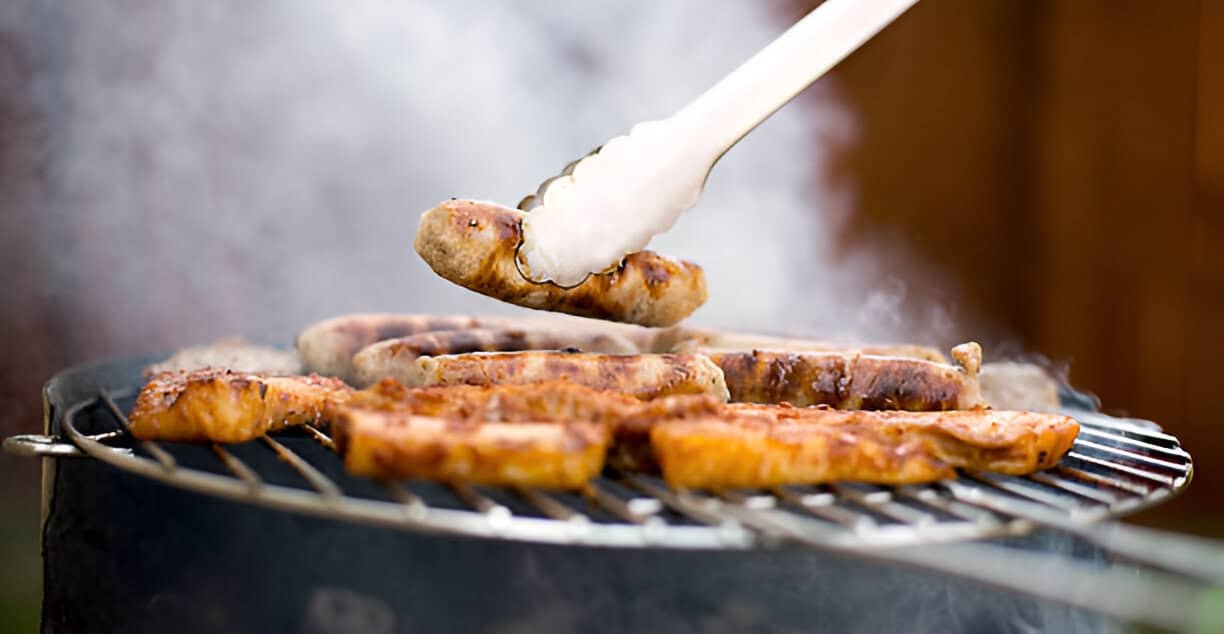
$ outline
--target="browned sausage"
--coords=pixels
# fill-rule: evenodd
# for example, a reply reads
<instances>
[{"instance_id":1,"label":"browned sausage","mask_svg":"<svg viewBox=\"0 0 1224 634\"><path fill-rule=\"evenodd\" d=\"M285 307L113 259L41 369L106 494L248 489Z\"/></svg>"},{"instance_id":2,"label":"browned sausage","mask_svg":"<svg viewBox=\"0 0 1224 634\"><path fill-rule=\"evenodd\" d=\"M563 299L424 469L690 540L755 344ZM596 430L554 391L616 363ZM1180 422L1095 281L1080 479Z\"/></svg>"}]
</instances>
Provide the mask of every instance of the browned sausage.
<instances>
[{"instance_id":1,"label":"browned sausage","mask_svg":"<svg viewBox=\"0 0 1224 634\"><path fill-rule=\"evenodd\" d=\"M987 405L981 396L978 378L981 350L974 344L969 344L976 352L960 348L954 353L963 357L967 365L960 367L912 358L876 356L857 353L800 353L764 350L748 352L712 352L709 356L723 371L732 401L760 403L789 403L796 406L826 405L845 410L872 409L899 409L917 411L968 409Z\"/></svg>"},{"instance_id":2,"label":"browned sausage","mask_svg":"<svg viewBox=\"0 0 1224 634\"><path fill-rule=\"evenodd\" d=\"M413 383L419 357L484 352L540 351L570 349L579 351L614 354L634 354L639 350L633 343L619 336L595 332L568 332L556 330L505 329L473 329L425 333L381 341L364 348L353 357L354 376L359 385L368 385L384 378L394 378L406 383Z\"/></svg>"},{"instance_id":3,"label":"browned sausage","mask_svg":"<svg viewBox=\"0 0 1224 634\"><path fill-rule=\"evenodd\" d=\"M511 320L504 318L449 315L371 313L346 315L322 321L307 327L297 337L296 346L306 371L353 380L352 356L359 350L378 341L427 332L450 331L489 326L497 327L510 325Z\"/></svg>"},{"instance_id":4,"label":"browned sausage","mask_svg":"<svg viewBox=\"0 0 1224 634\"><path fill-rule=\"evenodd\" d=\"M415 242L416 251L437 274L454 283L487 296L525 307L654 327L673 325L690 314L706 301L707 289L703 271L695 264L670 258L651 251L643 251L629 255L614 270L590 276L577 286L565 288L552 283L538 283L523 277L516 254L522 241L522 221L525 212L489 203L452 199L422 214Z\"/></svg>"}]
</instances>

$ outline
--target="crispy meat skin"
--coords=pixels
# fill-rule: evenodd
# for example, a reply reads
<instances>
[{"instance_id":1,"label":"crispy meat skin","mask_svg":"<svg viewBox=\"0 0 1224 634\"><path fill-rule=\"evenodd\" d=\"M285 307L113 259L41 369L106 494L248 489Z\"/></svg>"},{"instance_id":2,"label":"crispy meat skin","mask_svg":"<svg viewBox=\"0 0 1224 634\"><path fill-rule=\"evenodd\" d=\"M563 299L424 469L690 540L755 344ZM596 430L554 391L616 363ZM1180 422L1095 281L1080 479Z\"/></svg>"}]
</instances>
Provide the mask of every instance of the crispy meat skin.
<instances>
[{"instance_id":1,"label":"crispy meat skin","mask_svg":"<svg viewBox=\"0 0 1224 634\"><path fill-rule=\"evenodd\" d=\"M504 486L521 486L562 489L579 488L602 470L609 437L608 426L586 422L548 423L511 423L456 420L353 408L345 411L334 423L344 431L344 465L349 474L385 479L414 478Z\"/></svg>"},{"instance_id":2,"label":"crispy meat skin","mask_svg":"<svg viewBox=\"0 0 1224 634\"><path fill-rule=\"evenodd\" d=\"M157 375L143 388L129 417L133 435L139 439L190 442L241 443L288 426L314 421L329 404L342 401L351 393L351 389L339 380L315 375L275 377L210 368L186 372L168 372Z\"/></svg>"},{"instance_id":3,"label":"crispy meat skin","mask_svg":"<svg viewBox=\"0 0 1224 634\"><path fill-rule=\"evenodd\" d=\"M722 369L733 402L788 403L798 406L825 405L847 410L870 409L900 409L916 411L937 411L975 408L986 404L981 397L975 365L971 371L941 363L912 358L867 355L856 352L794 352L763 350L748 352L712 352L708 355Z\"/></svg>"},{"instance_id":4,"label":"crispy meat skin","mask_svg":"<svg viewBox=\"0 0 1224 634\"><path fill-rule=\"evenodd\" d=\"M635 354L639 350L634 343L616 334L595 332L568 332L561 330L543 330L512 328L476 328L472 329L424 333L380 341L364 348L354 356L352 362L358 384L368 385L384 378L394 378L402 382L412 384L419 383L417 359L421 357L481 352L576 349L587 352L619 354Z\"/></svg>"},{"instance_id":5,"label":"crispy meat skin","mask_svg":"<svg viewBox=\"0 0 1224 634\"><path fill-rule=\"evenodd\" d=\"M417 362L419 382L425 385L448 385L461 384L476 385L537 383L562 377L584 386L627 394L644 399L677 394L710 394L724 401L729 397L721 370L708 358L702 355L673 355L651 354L629 356L580 353L531 351L533 352L481 353L420 358Z\"/></svg>"},{"instance_id":6,"label":"crispy meat skin","mask_svg":"<svg viewBox=\"0 0 1224 634\"><path fill-rule=\"evenodd\" d=\"M312 324L300 332L296 339L296 348L306 370L347 380L353 380L352 356L361 349L379 341L429 332L441 332L486 327L510 327L512 321L506 318L451 315L370 313L345 315Z\"/></svg>"},{"instance_id":7,"label":"crispy meat skin","mask_svg":"<svg viewBox=\"0 0 1224 634\"><path fill-rule=\"evenodd\" d=\"M690 314L706 301L707 289L703 271L695 264L670 258L650 251L643 251L627 256L618 267L608 272L592 275L575 287L566 288L550 283L536 283L523 277L516 263L517 250L522 241L522 220L524 212L494 204L464 200L449 200L422 214L415 242L415 250L438 275L454 283L479 293L519 306L654 327L671 326Z\"/></svg>"},{"instance_id":8,"label":"crispy meat skin","mask_svg":"<svg viewBox=\"0 0 1224 634\"><path fill-rule=\"evenodd\" d=\"M783 484L812 484L845 480L890 484L911 484L955 477L954 467L1022 475L1053 466L1070 449L1080 426L1069 417L1046 414L981 410L946 412L857 411L737 404L728 404L722 416L657 422L650 429L650 442L664 478L670 486L692 488L765 487Z\"/></svg>"}]
</instances>

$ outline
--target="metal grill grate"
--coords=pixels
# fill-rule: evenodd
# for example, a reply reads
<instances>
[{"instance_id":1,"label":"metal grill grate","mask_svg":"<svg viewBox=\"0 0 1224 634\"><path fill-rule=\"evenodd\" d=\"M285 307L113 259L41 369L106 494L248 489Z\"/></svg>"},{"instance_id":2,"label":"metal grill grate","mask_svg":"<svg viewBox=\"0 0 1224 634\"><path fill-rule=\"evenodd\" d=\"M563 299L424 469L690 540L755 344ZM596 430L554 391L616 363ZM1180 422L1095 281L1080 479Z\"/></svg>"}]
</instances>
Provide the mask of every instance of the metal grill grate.
<instances>
[{"instance_id":1,"label":"metal grill grate","mask_svg":"<svg viewBox=\"0 0 1224 634\"><path fill-rule=\"evenodd\" d=\"M1080 420L1082 431L1073 448L1056 468L1023 478L986 473L964 473L957 480L929 485L888 487L849 483L822 486L788 486L767 490L731 490L709 493L670 490L654 477L609 471L580 493L407 482L374 483L345 476L329 436L312 426L240 446L159 444L131 439L123 412L136 392L112 395L105 392L66 411L64 430L82 452L116 466L181 488L295 512L433 532L543 542L620 547L747 548L783 540L818 543L835 549L867 549L1023 534L1038 525L1081 534L1101 520L1158 503L1189 484L1192 461L1175 438L1142 421L1119 419L1080 410L1066 412ZM273 453L278 461L260 460L259 451Z\"/></svg>"},{"instance_id":2,"label":"metal grill grate","mask_svg":"<svg viewBox=\"0 0 1224 634\"><path fill-rule=\"evenodd\" d=\"M439 484L419 481L382 483L348 477L328 435L311 425L242 445L210 446L142 442L131 438L124 413L138 391L131 387L85 398L64 408L59 428L72 444L45 437L9 438L4 445L12 452L51 457L90 456L126 471L184 489L271 508L347 521L433 533L557 544L621 548L742 549L769 547L818 548L872 561L916 567L1106 614L1122 620L1175 629L1202 626L1201 608L1224 584L1224 552L1215 544L1101 521L1162 502L1187 486L1193 473L1192 460L1175 438L1147 421L1114 418L1078 408L1065 411L1081 422L1081 433L1073 448L1056 468L1024 478L968 472L949 482L917 486L884 487L854 483L711 492L674 491L652 476L608 471L580 493ZM1129 563L1106 566L972 539L1028 534L1038 528L1070 533Z\"/></svg>"}]
</instances>

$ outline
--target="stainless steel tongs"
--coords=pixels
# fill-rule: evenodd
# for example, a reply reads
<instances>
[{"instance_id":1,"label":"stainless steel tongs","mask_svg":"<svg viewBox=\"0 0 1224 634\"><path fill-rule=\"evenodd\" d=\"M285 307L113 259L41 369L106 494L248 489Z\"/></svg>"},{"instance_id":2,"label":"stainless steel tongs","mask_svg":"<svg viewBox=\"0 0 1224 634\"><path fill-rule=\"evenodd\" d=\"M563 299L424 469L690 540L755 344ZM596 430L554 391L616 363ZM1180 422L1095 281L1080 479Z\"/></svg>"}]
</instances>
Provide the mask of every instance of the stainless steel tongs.
<instances>
[{"instance_id":1,"label":"stainless steel tongs","mask_svg":"<svg viewBox=\"0 0 1224 634\"><path fill-rule=\"evenodd\" d=\"M581 276L608 269L626 254L643 249L653 236L669 228L683 211L695 205L713 166L731 147L794 97L916 3L919 0L828 0L688 105L666 119L639 124L627 135L618 137L567 166L561 174L545 181L519 204L519 209L536 212L527 220L524 256L532 269L527 273L537 281L553 280L564 285L580 282ZM599 231L566 231L567 226L598 223ZM535 248L548 250L547 256L533 257Z\"/></svg>"}]
</instances>

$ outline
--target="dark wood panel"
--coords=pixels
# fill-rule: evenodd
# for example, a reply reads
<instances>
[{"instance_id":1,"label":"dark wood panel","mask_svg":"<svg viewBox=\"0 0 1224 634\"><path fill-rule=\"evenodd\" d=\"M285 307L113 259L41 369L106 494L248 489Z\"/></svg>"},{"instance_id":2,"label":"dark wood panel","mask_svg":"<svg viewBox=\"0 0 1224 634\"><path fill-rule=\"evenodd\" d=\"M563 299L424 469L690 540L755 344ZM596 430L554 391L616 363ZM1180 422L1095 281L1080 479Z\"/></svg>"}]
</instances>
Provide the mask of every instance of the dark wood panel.
<instances>
[{"instance_id":1,"label":"dark wood panel","mask_svg":"<svg viewBox=\"0 0 1224 634\"><path fill-rule=\"evenodd\" d=\"M843 167L858 184L858 207L846 237L892 233L959 283L960 301L984 320L963 322L962 336L981 338L997 349L1006 343L1070 365L1073 383L1100 394L1108 409L1158 420L1184 439L1201 466L1189 495L1143 520L1224 535L1224 523L1218 521L1224 473L1211 466L1224 460L1224 401L1214 395L1222 378L1217 361L1224 353L1224 59L1224 2L1157 3L1140 0L974 2L970 0L925 1L843 64L835 77L859 117L860 136Z\"/></svg>"}]
</instances>

